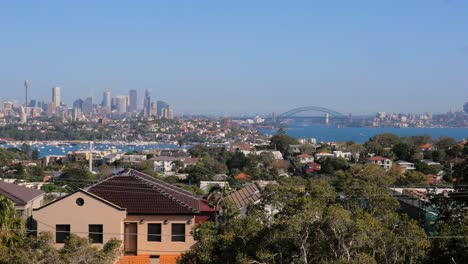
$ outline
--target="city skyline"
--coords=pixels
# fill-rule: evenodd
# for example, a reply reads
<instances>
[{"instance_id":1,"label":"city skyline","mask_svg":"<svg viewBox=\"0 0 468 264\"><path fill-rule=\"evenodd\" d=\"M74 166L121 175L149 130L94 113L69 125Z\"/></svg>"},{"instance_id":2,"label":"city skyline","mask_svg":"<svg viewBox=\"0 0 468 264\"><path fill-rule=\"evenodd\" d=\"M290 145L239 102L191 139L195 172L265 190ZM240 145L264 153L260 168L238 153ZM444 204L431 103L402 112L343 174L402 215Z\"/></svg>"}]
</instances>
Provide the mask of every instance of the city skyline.
<instances>
[{"instance_id":1,"label":"city skyline","mask_svg":"<svg viewBox=\"0 0 468 264\"><path fill-rule=\"evenodd\" d=\"M62 100L70 104L77 98L85 98L92 95L95 102L101 100L102 92L109 89L116 95L136 89L141 99L145 89L150 89L154 100L168 100L178 113L211 114L254 112L262 113L281 112L300 106L324 106L343 113L370 114L378 111L419 113L428 111L438 113L460 108L467 99L468 76L466 77L468 50L468 19L465 15L468 8L468 4L460 1L426 1L381 3L370 1L311 3L307 1L293 1L286 4L279 1L222 3L210 1L202 3L165 3L141 2L138 7L130 3L114 2L110 4L87 1L71 4L50 1L43 4L32 3L26 7L19 3L5 3L0 13L0 23L10 26L0 29L5 41L0 44L1 50L6 50L0 69L5 75L0 81L1 100L24 100L24 94L17 93L26 79L31 81L28 97L43 100L53 86L62 87Z\"/></svg>"}]
</instances>

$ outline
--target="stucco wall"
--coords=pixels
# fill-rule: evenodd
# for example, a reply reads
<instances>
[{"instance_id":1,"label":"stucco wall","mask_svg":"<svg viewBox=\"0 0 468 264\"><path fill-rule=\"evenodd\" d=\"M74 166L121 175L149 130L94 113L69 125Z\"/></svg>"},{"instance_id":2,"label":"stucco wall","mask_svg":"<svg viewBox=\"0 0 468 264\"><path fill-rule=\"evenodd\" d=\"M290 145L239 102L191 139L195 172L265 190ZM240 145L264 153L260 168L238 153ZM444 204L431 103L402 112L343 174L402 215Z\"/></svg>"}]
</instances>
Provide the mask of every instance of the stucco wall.
<instances>
[{"instance_id":1,"label":"stucco wall","mask_svg":"<svg viewBox=\"0 0 468 264\"><path fill-rule=\"evenodd\" d=\"M187 216L181 215L129 215L123 222L136 222L138 229L138 241L137 250L139 255L150 255L177 254L188 250L196 243L191 234L192 229L195 223L195 218L192 214ZM149 223L161 223L162 237L161 242L148 242L147 237L148 230L147 229ZM184 224L186 228L185 231L186 236L185 242L171 242L171 227L173 223ZM165 220L169 220L167 224L163 224ZM191 220L190 224L186 223Z\"/></svg>"},{"instance_id":2,"label":"stucco wall","mask_svg":"<svg viewBox=\"0 0 468 264\"><path fill-rule=\"evenodd\" d=\"M39 232L49 231L53 233L53 238L55 243L55 226L58 224L70 224L70 232L82 237L88 237L89 228L89 224L103 224L103 244L95 244L100 247L113 237L123 241L123 220L126 216L126 211L119 210L101 201L81 192L77 192L56 202L38 210L33 211L33 219L37 221L37 228ZM76 204L76 198L81 198L85 201L81 207ZM62 247L64 244L56 244L56 247Z\"/></svg>"}]
</instances>

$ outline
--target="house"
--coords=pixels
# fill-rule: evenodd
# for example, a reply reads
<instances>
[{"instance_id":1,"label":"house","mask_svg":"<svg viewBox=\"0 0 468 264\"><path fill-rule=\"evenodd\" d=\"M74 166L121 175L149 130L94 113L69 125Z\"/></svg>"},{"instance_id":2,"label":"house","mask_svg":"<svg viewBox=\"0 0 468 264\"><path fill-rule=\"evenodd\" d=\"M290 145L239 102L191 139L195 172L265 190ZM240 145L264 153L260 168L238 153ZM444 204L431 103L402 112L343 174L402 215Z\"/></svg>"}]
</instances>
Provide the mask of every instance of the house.
<instances>
[{"instance_id":1,"label":"house","mask_svg":"<svg viewBox=\"0 0 468 264\"><path fill-rule=\"evenodd\" d=\"M348 160L351 160L352 154L351 152L335 151L333 151L333 154L335 158L340 158Z\"/></svg>"},{"instance_id":2,"label":"house","mask_svg":"<svg viewBox=\"0 0 468 264\"><path fill-rule=\"evenodd\" d=\"M435 162L431 160L430 160L425 159L421 161L423 162L430 166L435 165L441 165L439 162Z\"/></svg>"},{"instance_id":3,"label":"house","mask_svg":"<svg viewBox=\"0 0 468 264\"><path fill-rule=\"evenodd\" d=\"M63 247L65 239L71 234L90 238L96 246L101 247L113 237L123 241L123 252L127 255L151 255L157 257L161 257L169 254L178 255L190 249L196 242L190 233L194 225L212 218L215 210L211 208L199 197L195 196L191 193L150 176L131 169L128 169L107 178L85 189L81 189L64 197L39 208L33 210L33 217L37 224L37 230L41 232L48 231L53 233L54 246L58 248Z\"/></svg>"},{"instance_id":4,"label":"house","mask_svg":"<svg viewBox=\"0 0 468 264\"><path fill-rule=\"evenodd\" d=\"M18 215L22 217L28 221L28 226L30 226L30 218L32 214L32 209L38 208L44 204L44 192L40 190L29 188L11 183L4 182L0 182L0 195L4 196L12 202L16 211Z\"/></svg>"},{"instance_id":5,"label":"house","mask_svg":"<svg viewBox=\"0 0 468 264\"><path fill-rule=\"evenodd\" d=\"M229 187L229 183L225 181L200 181L200 189L202 189L204 191L209 191L212 187L217 186L221 188Z\"/></svg>"},{"instance_id":6,"label":"house","mask_svg":"<svg viewBox=\"0 0 468 264\"><path fill-rule=\"evenodd\" d=\"M419 150L423 152L431 151L435 149L432 144L425 143L427 144L423 144L418 147Z\"/></svg>"},{"instance_id":7,"label":"house","mask_svg":"<svg viewBox=\"0 0 468 264\"><path fill-rule=\"evenodd\" d=\"M234 175L234 179L239 180L250 180L251 178L251 176L245 173L242 172L240 173L235 176Z\"/></svg>"},{"instance_id":8,"label":"house","mask_svg":"<svg viewBox=\"0 0 468 264\"><path fill-rule=\"evenodd\" d=\"M320 153L316 153L315 156L315 157L317 160L322 158L331 157L335 157L335 155L331 153L325 152L318 152Z\"/></svg>"},{"instance_id":9,"label":"house","mask_svg":"<svg viewBox=\"0 0 468 264\"><path fill-rule=\"evenodd\" d=\"M147 160L147 155L138 155L134 154L136 155L123 155L122 157L122 161L124 162L131 163L133 164L142 162Z\"/></svg>"},{"instance_id":10,"label":"house","mask_svg":"<svg viewBox=\"0 0 468 264\"><path fill-rule=\"evenodd\" d=\"M306 164L305 172L307 173L311 173L318 172L321 170L321 165L317 163L313 162Z\"/></svg>"},{"instance_id":11,"label":"house","mask_svg":"<svg viewBox=\"0 0 468 264\"><path fill-rule=\"evenodd\" d=\"M310 163L314 161L314 157L308 154L301 154L297 156L298 161L302 164L305 164Z\"/></svg>"},{"instance_id":12,"label":"house","mask_svg":"<svg viewBox=\"0 0 468 264\"><path fill-rule=\"evenodd\" d=\"M367 159L367 161L368 164L374 164L378 165L382 167L387 171L392 167L392 160L384 157L378 156L374 156Z\"/></svg>"},{"instance_id":13,"label":"house","mask_svg":"<svg viewBox=\"0 0 468 264\"><path fill-rule=\"evenodd\" d=\"M247 208L249 204L254 204L259 202L261 197L260 188L258 187L256 183L249 183L243 188L239 190L233 192L226 197L226 199L233 203L235 207L239 209L241 214L241 215L245 216L247 212Z\"/></svg>"},{"instance_id":14,"label":"house","mask_svg":"<svg viewBox=\"0 0 468 264\"><path fill-rule=\"evenodd\" d=\"M415 164L410 162L400 160L396 162L397 166L398 166L402 169L402 173L404 173L409 170L415 170Z\"/></svg>"},{"instance_id":15,"label":"house","mask_svg":"<svg viewBox=\"0 0 468 264\"><path fill-rule=\"evenodd\" d=\"M160 172L165 174L168 173L173 172L174 168L174 162L181 159L178 158L166 156L160 156L150 159L153 161L154 167L154 171L156 172Z\"/></svg>"}]
</instances>

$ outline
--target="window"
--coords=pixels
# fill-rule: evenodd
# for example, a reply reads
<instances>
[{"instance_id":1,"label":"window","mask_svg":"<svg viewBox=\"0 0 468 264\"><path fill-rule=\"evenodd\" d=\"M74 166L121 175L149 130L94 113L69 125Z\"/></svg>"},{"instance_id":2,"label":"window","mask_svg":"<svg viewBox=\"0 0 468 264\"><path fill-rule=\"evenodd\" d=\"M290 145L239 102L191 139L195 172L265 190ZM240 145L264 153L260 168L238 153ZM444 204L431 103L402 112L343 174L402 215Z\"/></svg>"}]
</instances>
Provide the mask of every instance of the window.
<instances>
[{"instance_id":1,"label":"window","mask_svg":"<svg viewBox=\"0 0 468 264\"><path fill-rule=\"evenodd\" d=\"M172 224L172 233L171 238L172 236L172 242L185 242L185 224Z\"/></svg>"},{"instance_id":2,"label":"window","mask_svg":"<svg viewBox=\"0 0 468 264\"><path fill-rule=\"evenodd\" d=\"M64 243L66 239L68 239L70 235L70 225L56 225L56 243Z\"/></svg>"},{"instance_id":3,"label":"window","mask_svg":"<svg viewBox=\"0 0 468 264\"><path fill-rule=\"evenodd\" d=\"M84 202L85 201L81 198L77 198L76 200L76 204L79 206L83 206Z\"/></svg>"},{"instance_id":4,"label":"window","mask_svg":"<svg viewBox=\"0 0 468 264\"><path fill-rule=\"evenodd\" d=\"M103 225L89 225L89 238L92 242L93 243L103 243Z\"/></svg>"},{"instance_id":5,"label":"window","mask_svg":"<svg viewBox=\"0 0 468 264\"><path fill-rule=\"evenodd\" d=\"M148 236L147 240L153 242L161 242L161 236L162 238L161 229L161 224L148 224Z\"/></svg>"}]
</instances>

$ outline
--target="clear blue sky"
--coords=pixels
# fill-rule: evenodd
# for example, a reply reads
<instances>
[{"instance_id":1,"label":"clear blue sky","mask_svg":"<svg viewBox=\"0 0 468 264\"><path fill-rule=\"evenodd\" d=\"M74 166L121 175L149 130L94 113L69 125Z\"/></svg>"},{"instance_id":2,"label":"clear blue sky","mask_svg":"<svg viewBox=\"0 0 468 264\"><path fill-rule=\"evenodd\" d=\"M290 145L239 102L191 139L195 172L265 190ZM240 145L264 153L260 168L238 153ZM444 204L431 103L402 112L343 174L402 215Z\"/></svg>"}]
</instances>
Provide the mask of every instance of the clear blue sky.
<instances>
[{"instance_id":1,"label":"clear blue sky","mask_svg":"<svg viewBox=\"0 0 468 264\"><path fill-rule=\"evenodd\" d=\"M264 1L203 1L155 1L8 1L0 0L0 100L13 99L23 100L23 81L29 78L31 85L31 98L50 100L52 85L61 86L64 101L71 104L74 98L89 96L94 90L94 99L100 101L103 89L111 89L114 95L126 93L130 89L137 89L141 100L144 89L151 89L152 98L167 100L178 113L207 113L282 112L298 106L324 106L344 113L405 112L444 112L450 109L460 109L468 97L468 0L378 0Z\"/></svg>"}]
</instances>

